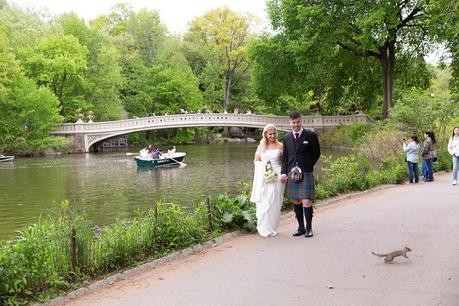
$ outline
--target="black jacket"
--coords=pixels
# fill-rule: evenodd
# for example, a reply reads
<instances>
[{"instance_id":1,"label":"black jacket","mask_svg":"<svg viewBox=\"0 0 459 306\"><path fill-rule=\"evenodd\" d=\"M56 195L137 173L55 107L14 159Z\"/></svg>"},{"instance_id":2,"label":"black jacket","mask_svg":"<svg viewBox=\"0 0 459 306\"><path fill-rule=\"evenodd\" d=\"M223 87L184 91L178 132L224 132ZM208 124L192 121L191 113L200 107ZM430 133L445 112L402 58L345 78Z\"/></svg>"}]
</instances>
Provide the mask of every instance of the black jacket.
<instances>
[{"instance_id":1,"label":"black jacket","mask_svg":"<svg viewBox=\"0 0 459 306\"><path fill-rule=\"evenodd\" d=\"M298 141L295 140L292 132L287 133L284 137L283 144L283 148L282 165L281 174L288 174L297 162L303 172L313 172L313 167L321 155L319 142L317 134L312 131L303 129Z\"/></svg>"}]
</instances>

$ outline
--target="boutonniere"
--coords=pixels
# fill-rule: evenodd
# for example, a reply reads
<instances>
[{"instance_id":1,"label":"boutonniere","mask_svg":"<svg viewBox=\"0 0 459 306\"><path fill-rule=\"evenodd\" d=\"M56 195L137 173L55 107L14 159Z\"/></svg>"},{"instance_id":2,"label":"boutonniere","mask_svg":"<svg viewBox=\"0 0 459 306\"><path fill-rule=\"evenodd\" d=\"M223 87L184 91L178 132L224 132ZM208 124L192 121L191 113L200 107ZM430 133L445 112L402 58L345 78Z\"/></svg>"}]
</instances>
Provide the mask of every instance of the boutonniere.
<instances>
[{"instance_id":1,"label":"boutonniere","mask_svg":"<svg viewBox=\"0 0 459 306\"><path fill-rule=\"evenodd\" d=\"M308 145L310 143L307 141L303 141L304 146L305 145Z\"/></svg>"}]
</instances>

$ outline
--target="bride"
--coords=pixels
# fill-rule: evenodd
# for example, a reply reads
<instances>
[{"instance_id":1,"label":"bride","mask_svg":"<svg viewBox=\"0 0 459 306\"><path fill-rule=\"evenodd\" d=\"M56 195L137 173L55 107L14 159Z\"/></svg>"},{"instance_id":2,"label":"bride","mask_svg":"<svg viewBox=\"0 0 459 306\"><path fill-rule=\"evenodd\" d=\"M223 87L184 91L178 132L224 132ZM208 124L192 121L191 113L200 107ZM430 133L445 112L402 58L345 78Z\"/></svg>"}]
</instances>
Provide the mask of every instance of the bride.
<instances>
[{"instance_id":1,"label":"bride","mask_svg":"<svg viewBox=\"0 0 459 306\"><path fill-rule=\"evenodd\" d=\"M281 163L283 145L277 139L277 128L271 124L267 124L263 130L263 137L257 149L254 162L255 166L254 173L254 177L250 201L256 203L257 230L260 235L264 237L273 236L277 236L277 228L279 221L285 185L280 181Z\"/></svg>"}]
</instances>

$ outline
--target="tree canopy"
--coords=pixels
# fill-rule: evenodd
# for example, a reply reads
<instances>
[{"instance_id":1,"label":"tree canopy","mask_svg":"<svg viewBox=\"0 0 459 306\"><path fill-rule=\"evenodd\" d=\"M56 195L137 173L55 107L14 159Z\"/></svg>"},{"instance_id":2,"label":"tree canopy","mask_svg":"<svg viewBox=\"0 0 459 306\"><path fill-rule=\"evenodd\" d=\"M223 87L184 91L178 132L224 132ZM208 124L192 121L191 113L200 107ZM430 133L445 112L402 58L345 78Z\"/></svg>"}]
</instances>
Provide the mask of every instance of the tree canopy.
<instances>
[{"instance_id":1,"label":"tree canopy","mask_svg":"<svg viewBox=\"0 0 459 306\"><path fill-rule=\"evenodd\" d=\"M222 102L223 110L228 111L231 101L232 96L239 90L241 96L249 94L246 88L244 91L244 81L246 84L249 80L251 63L248 58L246 53L247 45L254 36L251 27L255 20L252 16L248 15L237 14L228 8L220 8L208 12L202 16L194 19L191 23L189 31L184 35L184 43L187 49L185 53L193 70L200 80L200 87L211 102L218 101Z\"/></svg>"},{"instance_id":2,"label":"tree canopy","mask_svg":"<svg viewBox=\"0 0 459 306\"><path fill-rule=\"evenodd\" d=\"M417 87L429 87L429 73L423 58L429 50L434 38L430 30L433 26L430 18L433 10L439 8L428 1L403 0L393 1L360 1L346 0L333 2L309 0L269 0L268 10L275 34L266 36L254 48L252 55L254 59L268 62L269 57L282 57L283 67L292 73L297 82L285 90L280 86L276 86L278 94L288 94L301 99L303 93L312 90L320 108L336 104L341 98L348 98L350 93L354 101L361 101L347 107L347 111L357 108L367 108L376 98L376 93L383 95L382 118L386 118L391 104L394 85L409 82ZM260 76L277 74L264 64L258 64L255 78L261 92L269 85L263 84Z\"/></svg>"},{"instance_id":3,"label":"tree canopy","mask_svg":"<svg viewBox=\"0 0 459 306\"><path fill-rule=\"evenodd\" d=\"M0 114L0 151L6 151L27 152L39 149L44 149L53 146L53 142L50 138L48 134L62 118L59 115L59 104L57 99L49 89L44 87L37 87L33 80L27 78L23 73L20 67L20 63L16 58L9 44L9 38L0 26Z\"/></svg>"}]
</instances>

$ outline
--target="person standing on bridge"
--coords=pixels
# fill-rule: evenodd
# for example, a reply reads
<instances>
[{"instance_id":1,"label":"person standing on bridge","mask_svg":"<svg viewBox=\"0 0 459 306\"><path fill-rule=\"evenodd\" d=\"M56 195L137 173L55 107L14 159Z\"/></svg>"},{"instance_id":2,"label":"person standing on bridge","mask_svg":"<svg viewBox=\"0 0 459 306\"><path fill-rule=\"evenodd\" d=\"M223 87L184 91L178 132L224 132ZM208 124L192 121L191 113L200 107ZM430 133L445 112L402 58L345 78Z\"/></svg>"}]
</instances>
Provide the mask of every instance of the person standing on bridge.
<instances>
[{"instance_id":1,"label":"person standing on bridge","mask_svg":"<svg viewBox=\"0 0 459 306\"><path fill-rule=\"evenodd\" d=\"M293 131L286 134L283 141L284 147L282 161L281 180L287 184L285 191L285 196L294 201L294 210L298 224L298 229L292 236L298 236L313 237L312 227L313 211L312 202L315 198L313 169L321 154L319 141L316 133L302 128L301 115L298 111L293 111L290 115L290 125ZM306 220L306 228L304 223L303 214Z\"/></svg>"},{"instance_id":2,"label":"person standing on bridge","mask_svg":"<svg viewBox=\"0 0 459 306\"><path fill-rule=\"evenodd\" d=\"M455 127L453 130L452 136L449 140L448 145L448 152L452 155L453 163L453 183L451 184L455 185L457 184L458 176L459 156L459 127Z\"/></svg>"},{"instance_id":3,"label":"person standing on bridge","mask_svg":"<svg viewBox=\"0 0 459 306\"><path fill-rule=\"evenodd\" d=\"M267 124L263 130L263 136L255 154L254 165L255 165L254 176L250 201L256 203L257 231L262 237L277 236L277 227L279 223L285 185L280 181L281 161L283 146L277 139L277 128L271 124Z\"/></svg>"}]
</instances>

